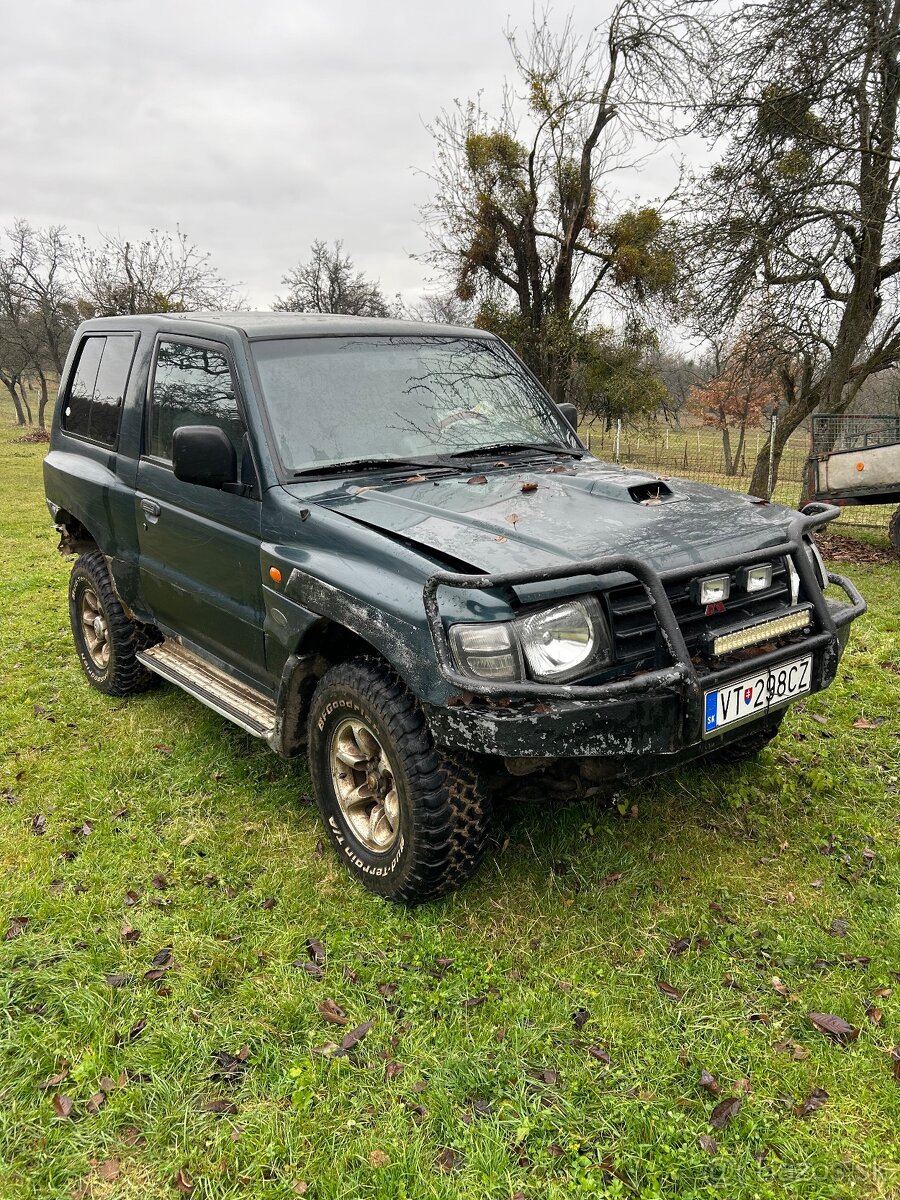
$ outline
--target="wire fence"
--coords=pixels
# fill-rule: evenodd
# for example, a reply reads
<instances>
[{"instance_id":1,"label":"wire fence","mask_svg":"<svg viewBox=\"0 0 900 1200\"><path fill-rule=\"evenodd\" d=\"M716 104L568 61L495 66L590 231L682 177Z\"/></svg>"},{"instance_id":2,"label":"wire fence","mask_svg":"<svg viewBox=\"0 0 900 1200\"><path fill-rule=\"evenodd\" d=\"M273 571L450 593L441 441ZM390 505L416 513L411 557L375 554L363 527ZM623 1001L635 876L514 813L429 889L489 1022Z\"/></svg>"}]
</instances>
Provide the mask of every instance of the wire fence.
<instances>
[{"instance_id":1,"label":"wire fence","mask_svg":"<svg viewBox=\"0 0 900 1200\"><path fill-rule=\"evenodd\" d=\"M741 447L733 437L731 471L726 470L726 459L720 432L704 428L676 430L664 426L636 429L624 424L607 429L599 423L582 431L591 452L603 460L665 476L692 479L740 492L749 492L753 466L768 434L754 429L748 432ZM776 501L796 508L800 502L808 453L808 434L801 432L792 436L782 456L772 496ZM897 504L882 505L846 505L834 527L851 533L853 528L885 531Z\"/></svg>"}]
</instances>

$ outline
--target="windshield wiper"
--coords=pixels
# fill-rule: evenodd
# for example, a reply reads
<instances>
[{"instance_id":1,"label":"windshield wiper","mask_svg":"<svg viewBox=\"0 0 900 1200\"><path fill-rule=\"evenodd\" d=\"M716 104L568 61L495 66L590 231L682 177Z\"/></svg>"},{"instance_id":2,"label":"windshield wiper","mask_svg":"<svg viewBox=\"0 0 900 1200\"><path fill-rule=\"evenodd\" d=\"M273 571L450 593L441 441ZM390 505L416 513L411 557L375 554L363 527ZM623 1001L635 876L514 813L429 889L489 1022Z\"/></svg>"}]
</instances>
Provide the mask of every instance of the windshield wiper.
<instances>
[{"instance_id":1,"label":"windshield wiper","mask_svg":"<svg viewBox=\"0 0 900 1200\"><path fill-rule=\"evenodd\" d=\"M467 458L485 456L501 453L539 452L544 453L563 454L573 457L582 458L584 451L578 450L555 443L503 442L484 446L471 448L450 454L451 458Z\"/></svg>"},{"instance_id":2,"label":"windshield wiper","mask_svg":"<svg viewBox=\"0 0 900 1200\"><path fill-rule=\"evenodd\" d=\"M311 466L291 473L294 478L303 478L356 473L369 470L440 469L446 470L449 464L436 457L400 458L386 457L364 457L337 462Z\"/></svg>"}]
</instances>

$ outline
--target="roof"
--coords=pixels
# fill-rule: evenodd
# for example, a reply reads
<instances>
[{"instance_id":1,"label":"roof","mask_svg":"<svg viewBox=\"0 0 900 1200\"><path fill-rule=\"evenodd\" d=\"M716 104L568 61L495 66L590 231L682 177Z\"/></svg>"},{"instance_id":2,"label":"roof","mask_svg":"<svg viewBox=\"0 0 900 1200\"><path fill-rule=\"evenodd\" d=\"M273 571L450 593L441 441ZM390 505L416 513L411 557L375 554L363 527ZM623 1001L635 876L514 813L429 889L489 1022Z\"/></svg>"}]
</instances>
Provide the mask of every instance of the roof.
<instances>
[{"instance_id":1,"label":"roof","mask_svg":"<svg viewBox=\"0 0 900 1200\"><path fill-rule=\"evenodd\" d=\"M178 325L190 326L190 332L200 335L224 328L240 331L250 339L281 337L364 336L491 336L484 331L467 327L397 319L335 314L281 312L233 312L182 312L96 318L89 322L90 326L110 329L171 328Z\"/></svg>"}]
</instances>

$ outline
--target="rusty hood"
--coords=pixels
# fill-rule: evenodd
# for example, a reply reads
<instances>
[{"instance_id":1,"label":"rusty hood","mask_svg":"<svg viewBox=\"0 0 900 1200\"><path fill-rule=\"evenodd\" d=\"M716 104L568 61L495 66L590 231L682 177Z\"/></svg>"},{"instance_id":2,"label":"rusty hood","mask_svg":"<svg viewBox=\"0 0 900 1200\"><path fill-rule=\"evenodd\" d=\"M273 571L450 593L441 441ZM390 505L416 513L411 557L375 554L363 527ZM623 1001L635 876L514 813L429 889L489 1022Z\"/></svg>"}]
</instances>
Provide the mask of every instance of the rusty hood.
<instances>
[{"instance_id":1,"label":"rusty hood","mask_svg":"<svg viewBox=\"0 0 900 1200\"><path fill-rule=\"evenodd\" d=\"M783 539L793 511L734 492L686 480L665 479L586 458L563 467L512 465L469 474L386 481L379 479L302 487L307 498L355 521L471 570L491 572L550 568L614 553L632 554L658 569L676 568L776 544Z\"/></svg>"}]
</instances>

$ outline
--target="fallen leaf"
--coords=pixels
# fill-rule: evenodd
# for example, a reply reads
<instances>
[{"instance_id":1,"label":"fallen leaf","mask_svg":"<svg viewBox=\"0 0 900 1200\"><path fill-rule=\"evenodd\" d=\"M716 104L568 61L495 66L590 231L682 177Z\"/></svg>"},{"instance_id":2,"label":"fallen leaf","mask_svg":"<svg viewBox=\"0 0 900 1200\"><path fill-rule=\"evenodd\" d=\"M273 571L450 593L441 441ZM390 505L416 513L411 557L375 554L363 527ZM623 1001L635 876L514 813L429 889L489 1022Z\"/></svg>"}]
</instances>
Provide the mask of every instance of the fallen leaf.
<instances>
[{"instance_id":1,"label":"fallen leaf","mask_svg":"<svg viewBox=\"0 0 900 1200\"><path fill-rule=\"evenodd\" d=\"M57 1094L52 1097L52 1104L57 1116L63 1119L69 1118L73 1107L73 1101L68 1095L62 1094Z\"/></svg>"},{"instance_id":2,"label":"fallen leaf","mask_svg":"<svg viewBox=\"0 0 900 1200\"><path fill-rule=\"evenodd\" d=\"M522 493L530 493L535 492L538 488L538 483L531 481L522 482L521 489L520 489Z\"/></svg>"},{"instance_id":3,"label":"fallen leaf","mask_svg":"<svg viewBox=\"0 0 900 1200\"><path fill-rule=\"evenodd\" d=\"M487 1000L487 996L483 995L478 995L480 996L470 997L465 999L461 1002L461 1006L465 1008L472 1008L482 1006Z\"/></svg>"},{"instance_id":4,"label":"fallen leaf","mask_svg":"<svg viewBox=\"0 0 900 1200\"><path fill-rule=\"evenodd\" d=\"M771 978L770 983L774 991L779 995L783 997L789 996L789 988L782 982L780 978L776 976Z\"/></svg>"},{"instance_id":5,"label":"fallen leaf","mask_svg":"<svg viewBox=\"0 0 900 1200\"><path fill-rule=\"evenodd\" d=\"M404 1073L405 1068L401 1063L391 1060L386 1064L385 1071L385 1075L388 1080L398 1077Z\"/></svg>"},{"instance_id":6,"label":"fallen leaf","mask_svg":"<svg viewBox=\"0 0 900 1200\"><path fill-rule=\"evenodd\" d=\"M92 1115L96 1115L102 1106L106 1101L106 1093L101 1090L91 1095L85 1105L86 1110Z\"/></svg>"},{"instance_id":7,"label":"fallen leaf","mask_svg":"<svg viewBox=\"0 0 900 1200\"><path fill-rule=\"evenodd\" d=\"M487 483L487 477L483 474L479 475L475 475L467 479L467 483L470 485L482 485Z\"/></svg>"},{"instance_id":8,"label":"fallen leaf","mask_svg":"<svg viewBox=\"0 0 900 1200\"><path fill-rule=\"evenodd\" d=\"M129 985L133 980L133 975L129 974L106 974L105 979L109 987L117 988Z\"/></svg>"},{"instance_id":9,"label":"fallen leaf","mask_svg":"<svg viewBox=\"0 0 900 1200\"><path fill-rule=\"evenodd\" d=\"M156 953L151 961L151 966L156 967L170 967L172 964L172 946L165 946Z\"/></svg>"},{"instance_id":10,"label":"fallen leaf","mask_svg":"<svg viewBox=\"0 0 900 1200\"><path fill-rule=\"evenodd\" d=\"M139 892L134 890L130 890L126 892L124 900L126 906L133 906L137 904L141 897Z\"/></svg>"},{"instance_id":11,"label":"fallen leaf","mask_svg":"<svg viewBox=\"0 0 900 1200\"><path fill-rule=\"evenodd\" d=\"M369 1154L369 1163L375 1168L379 1168L387 1165L390 1160L387 1154L383 1150L375 1149Z\"/></svg>"},{"instance_id":12,"label":"fallen leaf","mask_svg":"<svg viewBox=\"0 0 900 1200\"><path fill-rule=\"evenodd\" d=\"M114 1040L114 1044L118 1045L127 1042L135 1041L143 1032L146 1027L147 1022L145 1018L142 1018L123 1034L116 1034Z\"/></svg>"},{"instance_id":13,"label":"fallen leaf","mask_svg":"<svg viewBox=\"0 0 900 1200\"><path fill-rule=\"evenodd\" d=\"M827 717L817 713L812 713L811 716L813 720L822 725L827 725L828 721Z\"/></svg>"},{"instance_id":14,"label":"fallen leaf","mask_svg":"<svg viewBox=\"0 0 900 1200\"><path fill-rule=\"evenodd\" d=\"M900 1081L900 1046L895 1046L890 1050L892 1065L892 1071L894 1079Z\"/></svg>"},{"instance_id":15,"label":"fallen leaf","mask_svg":"<svg viewBox=\"0 0 900 1200\"><path fill-rule=\"evenodd\" d=\"M350 1051L367 1036L374 1024L374 1020L369 1020L349 1031L342 1039L340 1045L342 1050L346 1051Z\"/></svg>"},{"instance_id":16,"label":"fallen leaf","mask_svg":"<svg viewBox=\"0 0 900 1200\"><path fill-rule=\"evenodd\" d=\"M321 1015L330 1023L343 1026L347 1024L349 1019L345 1010L341 1007L332 999L326 998L319 1003L318 1008Z\"/></svg>"},{"instance_id":17,"label":"fallen leaf","mask_svg":"<svg viewBox=\"0 0 900 1200\"><path fill-rule=\"evenodd\" d=\"M606 1065L611 1065L611 1058L608 1052L601 1047L595 1046L588 1046L587 1052L590 1056Z\"/></svg>"},{"instance_id":18,"label":"fallen leaf","mask_svg":"<svg viewBox=\"0 0 900 1200\"><path fill-rule=\"evenodd\" d=\"M212 1054L218 1065L210 1074L210 1080L225 1082L234 1082L240 1078L246 1068L246 1061L248 1053L244 1047L235 1055L223 1049Z\"/></svg>"},{"instance_id":19,"label":"fallen leaf","mask_svg":"<svg viewBox=\"0 0 900 1200\"><path fill-rule=\"evenodd\" d=\"M308 1191L308 1185L306 1181L300 1180L293 1182L292 1189L296 1195L306 1195Z\"/></svg>"},{"instance_id":20,"label":"fallen leaf","mask_svg":"<svg viewBox=\"0 0 900 1200\"><path fill-rule=\"evenodd\" d=\"M163 890L168 888L169 884L165 876L160 873L155 873L151 880L151 886L157 890Z\"/></svg>"},{"instance_id":21,"label":"fallen leaf","mask_svg":"<svg viewBox=\"0 0 900 1200\"><path fill-rule=\"evenodd\" d=\"M698 1145L708 1154L713 1155L718 1152L718 1144L715 1138L707 1134L703 1133L698 1136Z\"/></svg>"},{"instance_id":22,"label":"fallen leaf","mask_svg":"<svg viewBox=\"0 0 900 1200\"><path fill-rule=\"evenodd\" d=\"M194 1182L186 1166L181 1166L175 1176L173 1182L173 1187L184 1195L188 1195L192 1193L194 1189Z\"/></svg>"},{"instance_id":23,"label":"fallen leaf","mask_svg":"<svg viewBox=\"0 0 900 1200\"><path fill-rule=\"evenodd\" d=\"M774 1044L773 1049L779 1052L789 1053L794 1061L803 1061L809 1058L810 1054L809 1050L791 1039L785 1039Z\"/></svg>"},{"instance_id":24,"label":"fallen leaf","mask_svg":"<svg viewBox=\"0 0 900 1200\"><path fill-rule=\"evenodd\" d=\"M500 535L495 537L495 542L504 543L508 541L507 536Z\"/></svg>"},{"instance_id":25,"label":"fallen leaf","mask_svg":"<svg viewBox=\"0 0 900 1200\"><path fill-rule=\"evenodd\" d=\"M125 922L120 929L120 936L122 940L127 943L135 943L141 938L141 930L134 927Z\"/></svg>"},{"instance_id":26,"label":"fallen leaf","mask_svg":"<svg viewBox=\"0 0 900 1200\"><path fill-rule=\"evenodd\" d=\"M40 1090L48 1090L53 1087L57 1086L67 1078L68 1074L68 1070L62 1070L37 1085Z\"/></svg>"},{"instance_id":27,"label":"fallen leaf","mask_svg":"<svg viewBox=\"0 0 900 1200\"><path fill-rule=\"evenodd\" d=\"M839 1017L832 1014L809 1012L806 1017L818 1031L828 1036L834 1041L844 1044L854 1041L859 1036L860 1030Z\"/></svg>"},{"instance_id":28,"label":"fallen leaf","mask_svg":"<svg viewBox=\"0 0 900 1200\"><path fill-rule=\"evenodd\" d=\"M666 997L679 1002L683 997L683 992L674 986L661 979L655 981L657 987Z\"/></svg>"},{"instance_id":29,"label":"fallen leaf","mask_svg":"<svg viewBox=\"0 0 900 1200\"><path fill-rule=\"evenodd\" d=\"M556 1069L546 1068L545 1069L531 1070L527 1073L534 1079L548 1086L554 1087L558 1086L560 1077L559 1073Z\"/></svg>"},{"instance_id":30,"label":"fallen leaf","mask_svg":"<svg viewBox=\"0 0 900 1200\"><path fill-rule=\"evenodd\" d=\"M711 1094L716 1095L721 1095L721 1088L714 1076L705 1069L701 1069L699 1079L700 1086Z\"/></svg>"},{"instance_id":31,"label":"fallen leaf","mask_svg":"<svg viewBox=\"0 0 900 1200\"><path fill-rule=\"evenodd\" d=\"M671 938L667 950L667 954L671 956L676 956L685 952L690 948L691 942L691 937Z\"/></svg>"},{"instance_id":32,"label":"fallen leaf","mask_svg":"<svg viewBox=\"0 0 900 1200\"><path fill-rule=\"evenodd\" d=\"M81 825L72 828L72 833L78 836L89 837L93 831L94 827L93 822L89 820L85 820Z\"/></svg>"},{"instance_id":33,"label":"fallen leaf","mask_svg":"<svg viewBox=\"0 0 900 1200\"><path fill-rule=\"evenodd\" d=\"M43 836L46 832L46 817L41 814L35 814L31 820L31 829L32 833L38 836Z\"/></svg>"},{"instance_id":34,"label":"fallen leaf","mask_svg":"<svg viewBox=\"0 0 900 1200\"><path fill-rule=\"evenodd\" d=\"M306 942L306 947L308 955L311 961L320 966L324 966L326 959L326 952L323 943L314 937L309 937Z\"/></svg>"},{"instance_id":35,"label":"fallen leaf","mask_svg":"<svg viewBox=\"0 0 900 1200\"><path fill-rule=\"evenodd\" d=\"M882 1009L868 1001L865 1006L866 1015L871 1024L877 1026L881 1024L883 1015Z\"/></svg>"},{"instance_id":36,"label":"fallen leaf","mask_svg":"<svg viewBox=\"0 0 900 1200\"><path fill-rule=\"evenodd\" d=\"M395 994L398 989L397 983L387 982L378 983L377 990L380 995L385 998L389 998Z\"/></svg>"},{"instance_id":37,"label":"fallen leaf","mask_svg":"<svg viewBox=\"0 0 900 1200\"><path fill-rule=\"evenodd\" d=\"M103 1075L99 1082L99 1086L100 1090L107 1094L117 1086L116 1081L107 1075Z\"/></svg>"},{"instance_id":38,"label":"fallen leaf","mask_svg":"<svg viewBox=\"0 0 900 1200\"><path fill-rule=\"evenodd\" d=\"M324 973L321 967L317 964L311 961L295 960L292 965L304 971L311 977L315 979L324 979Z\"/></svg>"},{"instance_id":39,"label":"fallen leaf","mask_svg":"<svg viewBox=\"0 0 900 1200\"><path fill-rule=\"evenodd\" d=\"M873 722L864 718L860 718L853 722L853 728L863 730L879 729L881 722L877 721Z\"/></svg>"},{"instance_id":40,"label":"fallen leaf","mask_svg":"<svg viewBox=\"0 0 900 1200\"><path fill-rule=\"evenodd\" d=\"M455 1151L448 1147L443 1147L439 1152L436 1158L436 1164L439 1169L446 1173L450 1173L457 1167L458 1157Z\"/></svg>"},{"instance_id":41,"label":"fallen leaf","mask_svg":"<svg viewBox=\"0 0 900 1200\"><path fill-rule=\"evenodd\" d=\"M572 1015L572 1020L575 1028L579 1030L583 1028L585 1024L589 1021L590 1017L589 1011L583 1008L578 1008Z\"/></svg>"},{"instance_id":42,"label":"fallen leaf","mask_svg":"<svg viewBox=\"0 0 900 1200\"><path fill-rule=\"evenodd\" d=\"M199 1107L200 1111L206 1112L218 1115L235 1115L238 1111L238 1107L232 1100L225 1098L212 1098L202 1101Z\"/></svg>"},{"instance_id":43,"label":"fallen leaf","mask_svg":"<svg viewBox=\"0 0 900 1200\"><path fill-rule=\"evenodd\" d=\"M421 474L415 474L405 479L403 483L410 484L425 482L427 478L425 475L420 473Z\"/></svg>"},{"instance_id":44,"label":"fallen leaf","mask_svg":"<svg viewBox=\"0 0 900 1200\"><path fill-rule=\"evenodd\" d=\"M153 745L153 750L161 754L167 755L172 753L172 747L166 744L158 743Z\"/></svg>"},{"instance_id":45,"label":"fallen leaf","mask_svg":"<svg viewBox=\"0 0 900 1200\"><path fill-rule=\"evenodd\" d=\"M823 1106L830 1098L828 1093L822 1089L816 1087L812 1089L808 1096L802 1101L793 1107L793 1111L796 1116L804 1117L817 1110Z\"/></svg>"},{"instance_id":46,"label":"fallen leaf","mask_svg":"<svg viewBox=\"0 0 900 1200\"><path fill-rule=\"evenodd\" d=\"M720 1102L712 1111L709 1118L710 1123L714 1128L722 1129L737 1115L743 1103L739 1097L729 1097Z\"/></svg>"},{"instance_id":47,"label":"fallen leaf","mask_svg":"<svg viewBox=\"0 0 900 1200\"><path fill-rule=\"evenodd\" d=\"M275 897L269 897L262 902L260 907L264 910L269 911L273 910L275 908L277 901Z\"/></svg>"},{"instance_id":48,"label":"fallen leaf","mask_svg":"<svg viewBox=\"0 0 900 1200\"><path fill-rule=\"evenodd\" d=\"M849 920L845 917L835 917L832 921L827 931L830 936L835 937L846 937L849 926Z\"/></svg>"},{"instance_id":49,"label":"fallen leaf","mask_svg":"<svg viewBox=\"0 0 900 1200\"><path fill-rule=\"evenodd\" d=\"M9 926L4 935L4 940L9 941L21 936L29 922L30 918L27 916L16 916L11 919Z\"/></svg>"},{"instance_id":50,"label":"fallen leaf","mask_svg":"<svg viewBox=\"0 0 900 1200\"><path fill-rule=\"evenodd\" d=\"M520 519L518 514L512 513L506 518L508 522L515 526Z\"/></svg>"}]
</instances>

